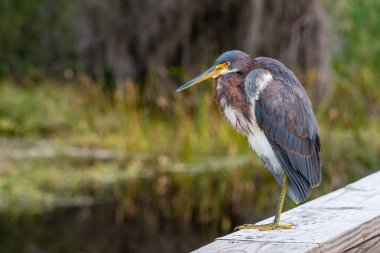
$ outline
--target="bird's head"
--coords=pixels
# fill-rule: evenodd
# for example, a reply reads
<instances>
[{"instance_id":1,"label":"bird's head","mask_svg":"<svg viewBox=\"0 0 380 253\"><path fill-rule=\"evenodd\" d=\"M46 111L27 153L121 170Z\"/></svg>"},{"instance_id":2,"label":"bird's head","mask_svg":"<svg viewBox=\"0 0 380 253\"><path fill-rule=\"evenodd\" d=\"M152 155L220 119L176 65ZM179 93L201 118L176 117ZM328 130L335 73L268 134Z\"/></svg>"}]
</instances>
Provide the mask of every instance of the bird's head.
<instances>
[{"instance_id":1,"label":"bird's head","mask_svg":"<svg viewBox=\"0 0 380 253\"><path fill-rule=\"evenodd\" d=\"M249 55L243 52L236 50L228 51L219 56L214 63L212 67L197 77L191 80L180 87L175 91L177 92L181 91L192 86L210 78L216 78L223 75L230 73L246 71L249 64L252 60Z\"/></svg>"}]
</instances>

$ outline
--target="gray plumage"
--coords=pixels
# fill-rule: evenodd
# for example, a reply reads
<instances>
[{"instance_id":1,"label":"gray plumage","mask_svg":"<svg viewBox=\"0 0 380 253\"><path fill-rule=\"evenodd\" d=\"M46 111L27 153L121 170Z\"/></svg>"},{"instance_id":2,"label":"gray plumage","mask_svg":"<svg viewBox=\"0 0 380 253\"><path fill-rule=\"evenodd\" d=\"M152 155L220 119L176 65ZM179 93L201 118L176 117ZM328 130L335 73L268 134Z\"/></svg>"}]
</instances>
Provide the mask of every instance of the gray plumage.
<instances>
[{"instance_id":1,"label":"gray plumage","mask_svg":"<svg viewBox=\"0 0 380 253\"><path fill-rule=\"evenodd\" d=\"M245 89L248 99L252 101L251 97L257 94L258 85L258 81L265 72L269 71L273 78L267 86L260 93L254 105L256 121L261 130L265 133L275 155L289 179L288 195L297 203L301 202L309 196L311 188L318 186L321 181L321 172L319 154L321 150L319 138L319 130L314 115L312 111L311 104L304 89L293 73L282 64L276 60L262 57L254 59L254 65L256 68L247 75L245 82ZM277 181L282 185L282 178L278 175L274 175ZM263 159L267 166L271 166L268 162Z\"/></svg>"},{"instance_id":2,"label":"gray plumage","mask_svg":"<svg viewBox=\"0 0 380 253\"><path fill-rule=\"evenodd\" d=\"M311 189L320 184L321 180L321 171L319 155L321 149L318 126L312 110L310 101L304 89L293 73L277 60L263 57L253 59L245 53L237 50L233 50L224 53L218 57L212 67L175 90L178 92L210 78L214 78L214 97L223 114L226 119L236 131L246 136L251 147L259 155L266 166L270 170L281 187L281 192L274 220L270 223L261 225L247 224L238 227L235 229L250 229L269 230L277 228L291 228L292 225L280 225L280 217L286 193L296 204L302 202L309 196Z\"/></svg>"}]
</instances>

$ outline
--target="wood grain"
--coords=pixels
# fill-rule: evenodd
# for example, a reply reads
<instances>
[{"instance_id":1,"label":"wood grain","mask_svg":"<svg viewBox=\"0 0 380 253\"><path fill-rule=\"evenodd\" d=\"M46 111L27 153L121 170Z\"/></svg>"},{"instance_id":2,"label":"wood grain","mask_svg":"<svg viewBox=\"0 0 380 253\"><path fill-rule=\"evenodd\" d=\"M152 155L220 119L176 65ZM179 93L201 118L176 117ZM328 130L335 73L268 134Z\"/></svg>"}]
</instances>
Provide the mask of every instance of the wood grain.
<instances>
[{"instance_id":1,"label":"wood grain","mask_svg":"<svg viewBox=\"0 0 380 253\"><path fill-rule=\"evenodd\" d=\"M361 253L376 252L380 252L380 236L378 236L376 237L371 239L360 244L355 246L355 247L350 249L346 251L343 252L346 253Z\"/></svg>"},{"instance_id":2,"label":"wood grain","mask_svg":"<svg viewBox=\"0 0 380 253\"><path fill-rule=\"evenodd\" d=\"M371 252L370 249L379 246L380 228L380 172L377 172L343 188L316 199L282 214L281 221L284 224L293 224L295 228L288 230L259 231L255 230L242 230L216 239L216 241L193 252L200 253L225 252L243 252L247 253L256 252L312 252ZM266 223L272 221L273 217L259 223ZM369 251L361 251L360 248L369 249Z\"/></svg>"}]
</instances>

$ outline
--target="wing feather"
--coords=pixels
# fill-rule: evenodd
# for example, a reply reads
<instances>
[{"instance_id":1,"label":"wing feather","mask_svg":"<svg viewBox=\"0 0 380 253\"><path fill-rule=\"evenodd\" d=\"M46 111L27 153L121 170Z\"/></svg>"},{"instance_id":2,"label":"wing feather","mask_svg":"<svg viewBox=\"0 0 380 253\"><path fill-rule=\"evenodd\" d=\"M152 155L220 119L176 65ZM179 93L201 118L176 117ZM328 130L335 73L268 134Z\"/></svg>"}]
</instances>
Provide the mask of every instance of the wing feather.
<instances>
[{"instance_id":1,"label":"wing feather","mask_svg":"<svg viewBox=\"0 0 380 253\"><path fill-rule=\"evenodd\" d=\"M294 194L296 202L300 202L309 196L310 188L316 187L321 181L321 172L319 155L320 151L319 129L311 107L311 104L303 87L291 71L285 68L281 63L275 61L269 66L281 69L270 73L275 73L270 81L263 90L258 90L261 75L271 70L268 66L251 71L247 76L245 82L245 89L248 99L253 107L258 126L265 134L275 154L288 178Z\"/></svg>"}]
</instances>

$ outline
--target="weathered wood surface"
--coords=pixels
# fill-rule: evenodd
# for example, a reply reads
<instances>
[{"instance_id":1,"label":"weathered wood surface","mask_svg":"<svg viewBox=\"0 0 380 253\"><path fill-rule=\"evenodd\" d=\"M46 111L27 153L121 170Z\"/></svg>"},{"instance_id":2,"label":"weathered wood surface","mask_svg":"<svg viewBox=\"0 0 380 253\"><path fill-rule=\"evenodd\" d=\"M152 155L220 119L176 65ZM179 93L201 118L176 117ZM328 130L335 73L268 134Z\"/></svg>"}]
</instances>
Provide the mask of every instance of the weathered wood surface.
<instances>
[{"instance_id":1,"label":"weathered wood surface","mask_svg":"<svg viewBox=\"0 0 380 253\"><path fill-rule=\"evenodd\" d=\"M281 217L281 223L286 224L293 224L294 228L287 230L259 231L255 230L242 230L216 239L216 241L201 248L195 251L196 253L231 252L237 253L268 252L266 253L282 252L380 252L380 172L377 172L345 187L314 200L284 213ZM271 218L259 223L269 222L274 218Z\"/></svg>"},{"instance_id":2,"label":"weathered wood surface","mask_svg":"<svg viewBox=\"0 0 380 253\"><path fill-rule=\"evenodd\" d=\"M377 237L370 239L358 245L357 245L350 249L346 251L343 252L346 253L361 253L376 252L380 252L380 236L377 236Z\"/></svg>"}]
</instances>

